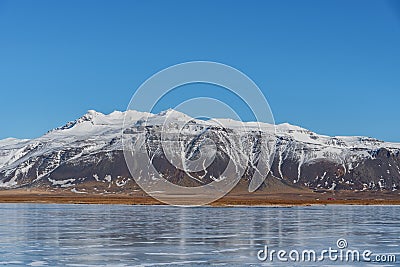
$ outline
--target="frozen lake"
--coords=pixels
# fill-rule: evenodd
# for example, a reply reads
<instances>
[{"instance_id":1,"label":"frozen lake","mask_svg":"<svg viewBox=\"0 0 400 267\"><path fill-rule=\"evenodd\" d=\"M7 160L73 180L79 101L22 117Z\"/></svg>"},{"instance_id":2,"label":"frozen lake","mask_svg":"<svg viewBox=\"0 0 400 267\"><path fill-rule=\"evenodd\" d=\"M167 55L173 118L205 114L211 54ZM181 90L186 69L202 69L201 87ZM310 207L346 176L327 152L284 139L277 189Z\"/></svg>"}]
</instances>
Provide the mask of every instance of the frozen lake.
<instances>
[{"instance_id":1,"label":"frozen lake","mask_svg":"<svg viewBox=\"0 0 400 267\"><path fill-rule=\"evenodd\" d=\"M95 266L137 266L188 265L202 266L210 264L231 266L262 265L302 266L305 262L282 262L277 259L260 261L256 254L267 245L268 249L292 251L314 250L318 253L330 247L337 249L337 240L341 238L347 241L347 249L368 250L372 251L371 260L376 255L396 255L397 265L400 261L400 206L319 206L286 208L282 207L253 207L217 208L213 207L183 208L163 206L90 205L24 204L0 204L0 264L14 266ZM380 266L375 262L349 262L329 260L325 254L323 262L307 262L308 266L326 265L359 266ZM385 266L394 266L396 263L386 261Z\"/></svg>"}]
</instances>

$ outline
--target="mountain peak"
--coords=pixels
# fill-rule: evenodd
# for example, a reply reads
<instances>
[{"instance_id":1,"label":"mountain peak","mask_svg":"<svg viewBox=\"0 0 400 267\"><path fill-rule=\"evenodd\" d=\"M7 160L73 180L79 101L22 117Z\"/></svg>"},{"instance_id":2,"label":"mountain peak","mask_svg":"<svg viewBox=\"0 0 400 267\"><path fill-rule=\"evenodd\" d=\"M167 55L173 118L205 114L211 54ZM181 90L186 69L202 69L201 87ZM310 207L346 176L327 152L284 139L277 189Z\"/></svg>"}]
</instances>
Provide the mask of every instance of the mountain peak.
<instances>
[{"instance_id":1,"label":"mountain peak","mask_svg":"<svg viewBox=\"0 0 400 267\"><path fill-rule=\"evenodd\" d=\"M85 115L95 116L100 114L103 115L104 115L104 114L95 110L88 110L86 114Z\"/></svg>"},{"instance_id":2,"label":"mountain peak","mask_svg":"<svg viewBox=\"0 0 400 267\"><path fill-rule=\"evenodd\" d=\"M77 124L78 123L85 121L92 121L95 117L103 115L104 117L104 114L100 112L98 112L94 110L88 110L87 113L77 120Z\"/></svg>"},{"instance_id":3,"label":"mountain peak","mask_svg":"<svg viewBox=\"0 0 400 267\"><path fill-rule=\"evenodd\" d=\"M159 112L157 115L162 116L176 118L190 118L191 120L191 117L184 113L170 108L164 111Z\"/></svg>"},{"instance_id":4,"label":"mountain peak","mask_svg":"<svg viewBox=\"0 0 400 267\"><path fill-rule=\"evenodd\" d=\"M88 110L84 115L77 119L76 120L67 122L66 124L60 127L58 127L48 132L53 132L53 131L70 129L74 127L75 125L80 124L84 122L91 122L93 123L94 118L100 116L106 116L102 113L98 112L94 110Z\"/></svg>"}]
</instances>

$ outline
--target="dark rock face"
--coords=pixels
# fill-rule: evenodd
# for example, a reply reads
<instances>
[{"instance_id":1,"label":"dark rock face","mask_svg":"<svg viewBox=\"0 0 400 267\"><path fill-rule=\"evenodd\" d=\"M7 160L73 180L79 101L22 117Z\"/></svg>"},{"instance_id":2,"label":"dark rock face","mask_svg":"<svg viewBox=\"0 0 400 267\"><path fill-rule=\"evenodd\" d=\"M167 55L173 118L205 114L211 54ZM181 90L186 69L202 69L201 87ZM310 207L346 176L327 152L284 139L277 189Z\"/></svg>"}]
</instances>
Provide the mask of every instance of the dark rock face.
<instances>
[{"instance_id":1,"label":"dark rock face","mask_svg":"<svg viewBox=\"0 0 400 267\"><path fill-rule=\"evenodd\" d=\"M398 156L398 152L391 152L384 148L373 151L369 151L371 157L367 158L361 158L351 163L353 167L349 169L349 165L339 163L328 158L324 159L320 159L308 162L300 166L301 173L300 177L298 176L299 162L292 159L288 159L284 160L281 167L284 179L294 184L299 183L303 186L315 189L356 190L394 190L399 189L400 181L400 171L399 173L400 160ZM278 160L276 158L271 173L278 174L277 165Z\"/></svg>"},{"instance_id":2,"label":"dark rock face","mask_svg":"<svg viewBox=\"0 0 400 267\"><path fill-rule=\"evenodd\" d=\"M93 112L73 122L49 132L43 137L32 140L24 140L0 141L0 185L4 188L29 187L52 188L63 188L67 190L80 190L104 192L117 192L139 190L127 167L122 149L120 126L107 123L114 117ZM289 186L303 187L320 190L398 190L400 183L400 145L384 143L375 139L360 137L332 137L322 136L296 126L278 124L275 136L276 142L275 153L270 174ZM204 170L193 172L188 174L171 164L160 146L160 126L143 126L138 119L135 125L128 131L132 136L146 134L146 148L153 165L164 178L178 185L193 187L210 183L224 172L228 164L234 157L235 147L242 146L248 158L248 165L241 182L249 183L255 166L260 159L260 151L267 148L262 145L265 141L260 132L255 131L248 134L242 134L233 129L214 126L206 128L192 119L190 126L193 131L183 136L187 138L185 156L194 160L201 156L207 140L211 140L216 147L215 157L212 163ZM142 162L144 170L146 162ZM265 185L258 189L263 190Z\"/></svg>"}]
</instances>

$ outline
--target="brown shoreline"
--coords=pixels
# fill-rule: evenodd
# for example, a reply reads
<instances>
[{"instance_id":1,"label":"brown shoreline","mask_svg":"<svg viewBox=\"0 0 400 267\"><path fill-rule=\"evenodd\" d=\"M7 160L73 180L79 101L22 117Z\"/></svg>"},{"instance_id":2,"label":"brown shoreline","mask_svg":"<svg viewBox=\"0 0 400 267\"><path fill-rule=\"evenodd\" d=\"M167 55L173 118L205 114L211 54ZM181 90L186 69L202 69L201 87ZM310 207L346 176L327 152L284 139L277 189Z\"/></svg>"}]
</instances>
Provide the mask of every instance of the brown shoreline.
<instances>
[{"instance_id":1,"label":"brown shoreline","mask_svg":"<svg viewBox=\"0 0 400 267\"><path fill-rule=\"evenodd\" d=\"M300 194L296 193L277 193L267 194L263 193L257 194L234 194L228 195L210 204L210 206L294 206L317 205L400 205L400 197L399 193L385 192L349 192L327 193L304 192ZM80 194L63 191L54 192L26 190L17 189L15 190L6 190L0 191L0 203L46 203L69 204L116 204L139 205L166 205L151 197L144 195L138 195L122 193L116 194Z\"/></svg>"}]
</instances>

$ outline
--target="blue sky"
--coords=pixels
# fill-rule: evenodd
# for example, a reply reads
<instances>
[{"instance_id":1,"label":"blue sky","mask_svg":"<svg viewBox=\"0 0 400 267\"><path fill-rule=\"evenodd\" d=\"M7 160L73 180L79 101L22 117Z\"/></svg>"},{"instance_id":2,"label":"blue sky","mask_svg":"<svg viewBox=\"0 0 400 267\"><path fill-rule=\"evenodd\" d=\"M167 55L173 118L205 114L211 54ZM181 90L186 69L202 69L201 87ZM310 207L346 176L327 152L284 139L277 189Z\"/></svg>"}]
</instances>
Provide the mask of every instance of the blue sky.
<instances>
[{"instance_id":1,"label":"blue sky","mask_svg":"<svg viewBox=\"0 0 400 267\"><path fill-rule=\"evenodd\" d=\"M38 137L50 129L75 119L91 108L106 113L116 110L125 110L133 93L140 84L157 71L174 64L195 60L209 60L228 64L244 72L259 85L269 102L277 123L288 122L328 135L364 135L390 141L400 141L400 5L394 1L367 0L303 1L80 1L8 1L0 0L0 55L1 125L0 138L12 137L25 138Z\"/></svg>"}]
</instances>

